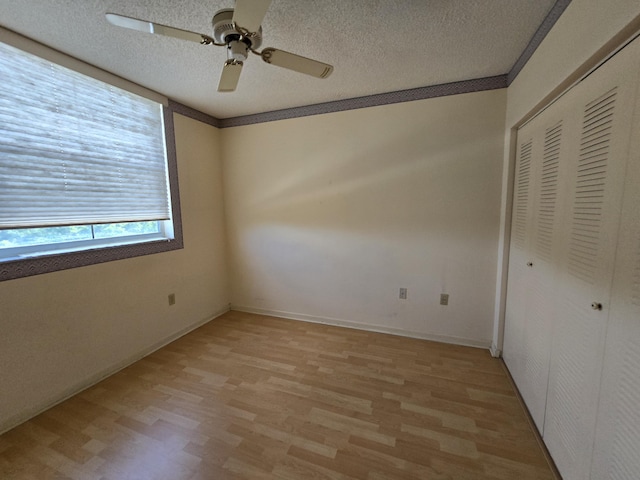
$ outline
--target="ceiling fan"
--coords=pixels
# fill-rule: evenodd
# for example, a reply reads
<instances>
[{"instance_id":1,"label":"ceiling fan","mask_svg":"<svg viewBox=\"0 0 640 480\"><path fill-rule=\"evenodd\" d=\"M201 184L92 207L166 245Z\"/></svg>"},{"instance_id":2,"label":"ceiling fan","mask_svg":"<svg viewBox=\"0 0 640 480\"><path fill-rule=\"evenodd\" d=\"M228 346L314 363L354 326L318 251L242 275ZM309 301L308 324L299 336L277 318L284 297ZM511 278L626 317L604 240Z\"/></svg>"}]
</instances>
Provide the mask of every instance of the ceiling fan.
<instances>
[{"instance_id":1,"label":"ceiling fan","mask_svg":"<svg viewBox=\"0 0 640 480\"><path fill-rule=\"evenodd\" d=\"M259 56L267 63L319 78L327 78L334 69L331 65L281 50L273 48L265 48L261 51L256 50L262 45L262 32L261 23L272 0L236 0L235 9L228 8L217 11L212 20L213 36L206 35L112 13L106 13L107 20L114 25L144 32L158 34L195 42L205 45L225 46L227 51L227 59L224 65L218 87L218 92L233 92L236 88L244 62L251 52Z\"/></svg>"}]
</instances>

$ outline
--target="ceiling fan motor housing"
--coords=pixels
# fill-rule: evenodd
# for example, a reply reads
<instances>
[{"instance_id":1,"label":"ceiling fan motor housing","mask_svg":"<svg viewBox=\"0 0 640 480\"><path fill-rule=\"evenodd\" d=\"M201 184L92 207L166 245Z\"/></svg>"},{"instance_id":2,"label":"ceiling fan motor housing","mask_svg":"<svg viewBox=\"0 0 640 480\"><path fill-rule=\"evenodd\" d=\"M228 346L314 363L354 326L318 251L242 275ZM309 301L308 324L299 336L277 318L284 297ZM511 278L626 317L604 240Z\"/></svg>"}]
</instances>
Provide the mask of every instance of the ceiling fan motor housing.
<instances>
[{"instance_id":1,"label":"ceiling fan motor housing","mask_svg":"<svg viewBox=\"0 0 640 480\"><path fill-rule=\"evenodd\" d=\"M258 49L262 43L262 30L261 26L257 32L253 32L250 36L244 35L235 28L233 21L234 10L229 8L218 11L214 16L212 20L213 32L213 37L217 43L223 43L227 45L227 54L229 60L243 61L247 59L249 49Z\"/></svg>"}]
</instances>

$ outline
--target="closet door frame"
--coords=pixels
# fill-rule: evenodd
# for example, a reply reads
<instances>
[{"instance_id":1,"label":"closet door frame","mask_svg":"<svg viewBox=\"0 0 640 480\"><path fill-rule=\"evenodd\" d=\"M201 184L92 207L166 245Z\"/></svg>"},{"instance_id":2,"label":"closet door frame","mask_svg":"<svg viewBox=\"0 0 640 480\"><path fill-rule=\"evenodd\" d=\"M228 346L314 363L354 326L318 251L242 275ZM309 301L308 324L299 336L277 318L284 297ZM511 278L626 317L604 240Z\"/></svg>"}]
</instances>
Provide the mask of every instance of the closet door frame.
<instances>
[{"instance_id":1,"label":"closet door frame","mask_svg":"<svg viewBox=\"0 0 640 480\"><path fill-rule=\"evenodd\" d=\"M598 398L601 393L600 386L602 365L604 364L605 352L605 344L606 332L609 315L608 309L612 283L614 274L613 269L616 247L612 242L611 230L617 232L620 219L622 200L622 193L624 181L620 181L621 174L619 170L616 174L614 168L614 177L618 177L613 179L613 191L606 194L612 198L606 198L606 202L611 203L610 209L610 213L605 216L603 231L605 237L603 241L608 245L605 249L609 249L605 256L598 260L601 263L605 266L611 266L611 279L606 279L592 292L587 294L589 297L594 294L593 305L597 306L602 303L603 312L600 321L604 316L606 321L604 322L602 335L599 335L599 340L595 340L595 343L591 346L593 350L587 349L587 351L593 351L593 354L600 357L601 364L590 369L589 378L592 378L594 386L591 390L595 391L595 395L591 395L593 401L591 401L589 406L584 410L588 415L593 417L593 424L584 426L584 431L580 431L584 438L580 440L579 444L577 449L580 451L578 460L575 462L575 466L568 468L566 464L563 469L567 478L589 478L590 472L591 462L593 458L593 445L596 434L596 416L599 415L598 406ZM629 108L633 111L633 105L627 109L628 105L634 103L629 97L628 93L623 91L622 95L620 95L618 104L624 106L623 112L620 114L623 116L623 120L618 122L623 124L628 123L633 123L634 125L638 125L638 117L640 114L636 113L635 122L630 122L628 116ZM572 204L569 208L565 208L564 216L568 221L567 215L571 216L576 216L576 205L575 200L572 200ZM514 144L519 145L517 137L518 130L515 127L511 132L511 150L514 150ZM514 177L516 173L516 155L512 155L512 162L511 167L508 173L510 177ZM514 226L512 222L509 221L505 222L506 226L505 239L509 237ZM508 296L510 292L506 291L507 298L505 298L502 304L504 309L501 313L502 318L504 323L504 316L507 310L507 306L509 302ZM576 242L575 234L573 238L565 238L564 244L566 248L573 241L574 246ZM504 274L508 275L510 268L507 264L506 269L503 264L503 269L504 271L502 279L506 284L508 281ZM638 73L635 69L635 63L633 67L629 67L629 70L634 70L633 76L635 82L640 82L638 79ZM580 193L575 185L570 189L574 191L574 196ZM590 69L586 66L581 68L582 71L589 70L589 74L597 68ZM585 134L583 130L580 142L584 142L580 148L584 147ZM580 314L589 316L590 312L585 308ZM614 160L620 156L620 152L611 154ZM558 451L556 446L556 455L560 454L561 458L565 456L562 451ZM508 204L506 210L510 210L510 208L515 208L513 204ZM500 344L498 344L493 346L494 350L499 350ZM515 187L511 187L511 191L512 197L515 193ZM542 109L535 108L537 113L548 108L546 107ZM561 280L564 284L570 279L567 277ZM508 218L508 220L515 218L513 212ZM567 250L563 255L569 255L572 253ZM597 292L603 292L600 301L597 297L601 295ZM567 267L569 260L565 260L565 267ZM617 73L623 75L627 73L623 71ZM558 384L556 379L554 387L556 389ZM599 270L596 276L598 276L603 273ZM576 172L579 167L578 163L575 166ZM580 304L584 303L582 298L579 299ZM565 187L569 189L570 185L566 183ZM509 254L509 260L515 260ZM502 285L503 290L506 290L506 285ZM504 333L505 326L503 322L502 328ZM528 118L529 119L536 115L529 115ZM635 43L640 45L640 39ZM621 135L621 137L625 135L624 130ZM607 92L602 92L604 97ZM555 101L550 104L550 109ZM612 57L616 52L612 54L608 56ZM625 82L619 82L620 86ZM599 310L595 306L593 310ZM583 402L586 406L589 402ZM602 440L600 444L606 444ZM632 87L629 91L636 89ZM603 447L599 453L602 454ZM554 350L559 349L554 346ZM562 351L562 346L558 347ZM587 396L587 391L583 393ZM603 56L600 52L599 57ZM586 111L582 114L587 115ZM631 43L629 41L622 43ZM591 108L586 105L585 108ZM522 121L520 125L526 122ZM594 76L598 77L599 73ZM571 266L576 270L575 269L575 265ZM597 434L601 437L600 432ZM618 40L615 44L619 44ZM567 294L571 292L563 292ZM501 338L499 334L497 338ZM636 147L639 142L636 142ZM624 47L620 47L619 50L623 48ZM519 257L516 261L520 260ZM625 39L627 36L625 33ZM599 63L605 63L603 61ZM512 239L509 245L511 245ZM594 61L593 63L598 63Z\"/></svg>"},{"instance_id":2,"label":"closet door frame","mask_svg":"<svg viewBox=\"0 0 640 480\"><path fill-rule=\"evenodd\" d=\"M503 353L508 275L512 222L513 190L517 152L517 135L518 129L560 98L565 93L623 48L640 34L640 16L638 16L616 34L580 66L545 96L517 121L510 126L506 139L508 146L506 157L508 161L503 174L503 207L501 213L501 225L499 237L497 283L495 305L494 332L490 350L492 355L497 358L502 357Z\"/></svg>"}]
</instances>

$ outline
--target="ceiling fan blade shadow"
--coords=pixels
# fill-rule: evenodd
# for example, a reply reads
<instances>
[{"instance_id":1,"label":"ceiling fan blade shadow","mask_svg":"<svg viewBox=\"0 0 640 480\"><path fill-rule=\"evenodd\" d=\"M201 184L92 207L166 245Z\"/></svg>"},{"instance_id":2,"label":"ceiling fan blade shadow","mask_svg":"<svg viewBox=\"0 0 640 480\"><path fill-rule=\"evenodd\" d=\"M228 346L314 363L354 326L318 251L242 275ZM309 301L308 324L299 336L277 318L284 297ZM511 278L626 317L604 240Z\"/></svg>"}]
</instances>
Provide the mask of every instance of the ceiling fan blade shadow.
<instances>
[{"instance_id":1,"label":"ceiling fan blade shadow","mask_svg":"<svg viewBox=\"0 0 640 480\"><path fill-rule=\"evenodd\" d=\"M231 61L227 61L224 65L219 82L218 87L218 92L231 92L235 91L239 80L243 65L243 62Z\"/></svg>"},{"instance_id":2,"label":"ceiling fan blade shadow","mask_svg":"<svg viewBox=\"0 0 640 480\"><path fill-rule=\"evenodd\" d=\"M269 7L271 3L271 0L236 0L236 4L234 9L233 20L238 26L247 30L252 33L258 31Z\"/></svg>"},{"instance_id":3,"label":"ceiling fan blade shadow","mask_svg":"<svg viewBox=\"0 0 640 480\"><path fill-rule=\"evenodd\" d=\"M305 74L313 76L317 78L326 78L332 73L333 69L331 65L288 52L272 48L265 48L261 53L262 59L267 63Z\"/></svg>"},{"instance_id":4,"label":"ceiling fan blade shadow","mask_svg":"<svg viewBox=\"0 0 640 480\"><path fill-rule=\"evenodd\" d=\"M107 13L106 17L109 22L116 26L135 30L147 33L158 34L171 37L203 44L215 43L213 39L206 35L151 22L134 18L111 13Z\"/></svg>"}]
</instances>

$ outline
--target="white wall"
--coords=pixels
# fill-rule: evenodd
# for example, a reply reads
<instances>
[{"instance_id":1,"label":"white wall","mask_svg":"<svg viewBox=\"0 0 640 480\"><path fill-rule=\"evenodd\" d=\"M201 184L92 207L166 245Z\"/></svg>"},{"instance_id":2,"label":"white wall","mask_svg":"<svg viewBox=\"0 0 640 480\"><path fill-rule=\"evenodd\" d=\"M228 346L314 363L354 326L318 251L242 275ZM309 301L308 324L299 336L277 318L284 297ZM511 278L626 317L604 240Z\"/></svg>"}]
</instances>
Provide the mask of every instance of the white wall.
<instances>
[{"instance_id":1,"label":"white wall","mask_svg":"<svg viewBox=\"0 0 640 480\"><path fill-rule=\"evenodd\" d=\"M314 116L222 130L225 195L229 237L233 308L375 329L482 346L490 345L493 323L500 198L500 178L503 146L506 91L497 90ZM439 306L439 294L450 293L450 306ZM408 287L408 300L398 300L399 287Z\"/></svg>"},{"instance_id":2,"label":"white wall","mask_svg":"<svg viewBox=\"0 0 640 480\"><path fill-rule=\"evenodd\" d=\"M507 120L507 129L515 124L530 111L533 107L584 63L600 48L640 14L640 2L636 0L572 0L568 7L508 89Z\"/></svg>"},{"instance_id":3,"label":"white wall","mask_svg":"<svg viewBox=\"0 0 640 480\"><path fill-rule=\"evenodd\" d=\"M510 205L513 163L513 155L511 149L513 138L511 130L543 100L546 96L550 94L602 47L621 31L631 23L637 24L640 13L640 2L636 0L573 0L517 77L508 89L502 188L500 239L498 258L498 267L495 327L493 337L493 349L501 350L504 321L504 302L506 287L507 254L511 212Z\"/></svg>"},{"instance_id":4,"label":"white wall","mask_svg":"<svg viewBox=\"0 0 640 480\"><path fill-rule=\"evenodd\" d=\"M228 309L229 298L219 143L220 132L212 127L176 114L175 125L185 249L73 269L0 283L0 433L43 409L140 357L169 340ZM168 293L176 293L176 305L168 307Z\"/></svg>"}]
</instances>

